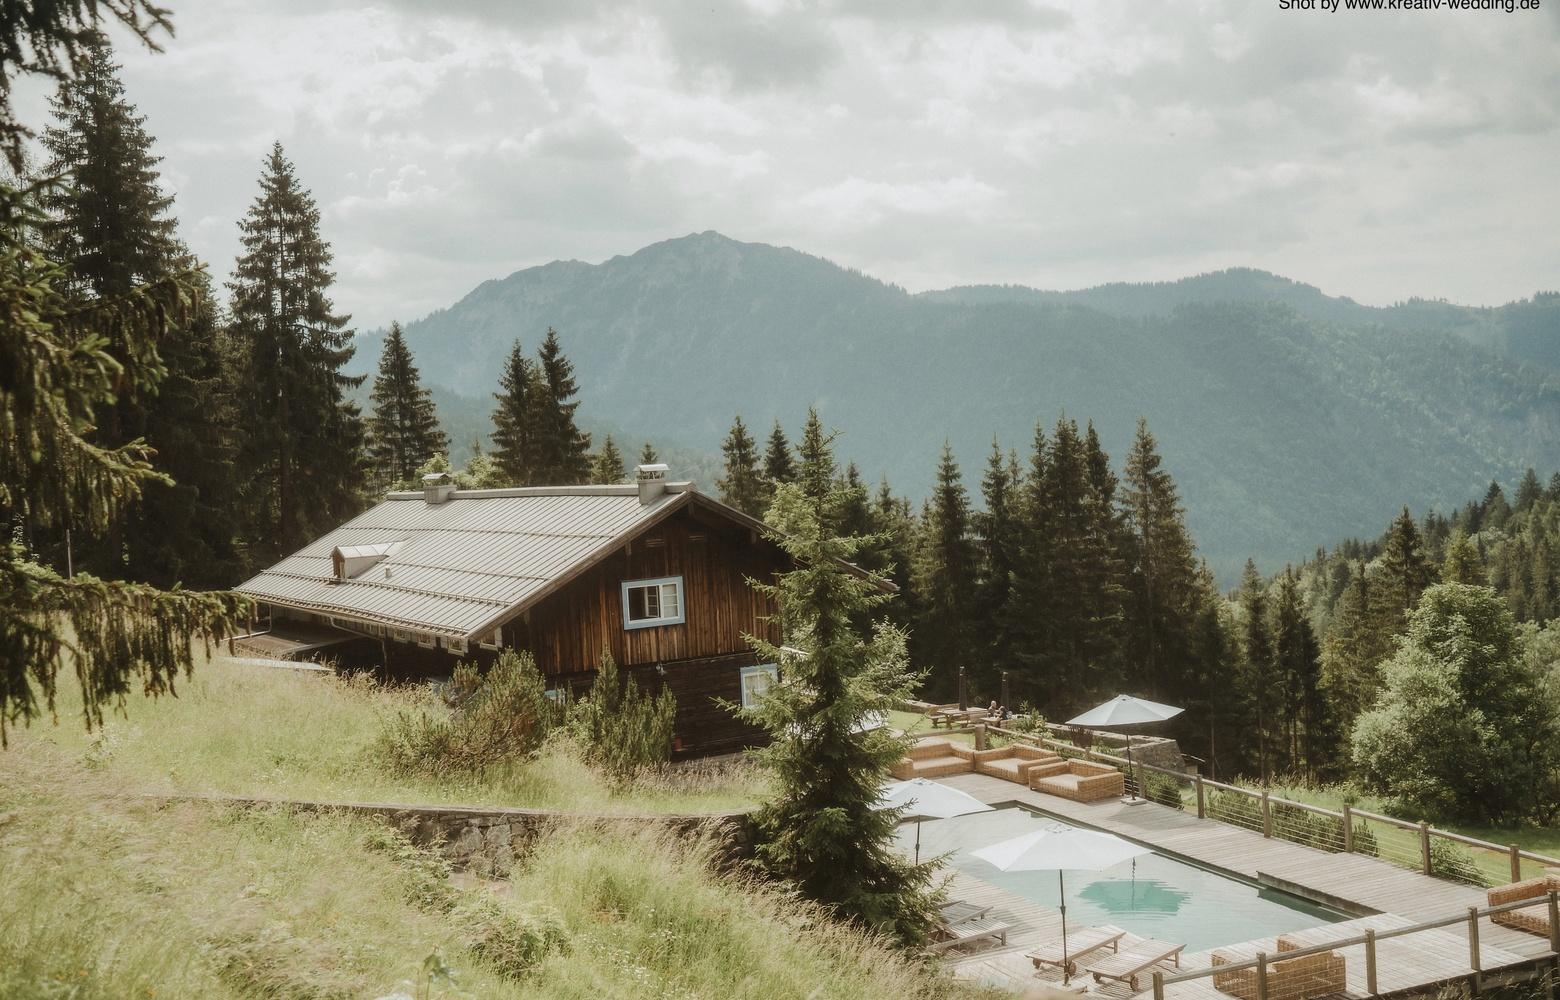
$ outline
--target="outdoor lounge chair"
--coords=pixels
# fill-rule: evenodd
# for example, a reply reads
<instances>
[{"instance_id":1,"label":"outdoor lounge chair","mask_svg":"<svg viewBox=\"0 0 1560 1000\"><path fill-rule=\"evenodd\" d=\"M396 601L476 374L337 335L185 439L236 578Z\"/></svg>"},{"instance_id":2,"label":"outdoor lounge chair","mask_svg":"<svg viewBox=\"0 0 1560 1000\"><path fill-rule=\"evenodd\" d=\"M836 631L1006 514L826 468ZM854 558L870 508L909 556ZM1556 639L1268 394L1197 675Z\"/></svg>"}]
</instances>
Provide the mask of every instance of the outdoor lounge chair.
<instances>
[{"instance_id":1,"label":"outdoor lounge chair","mask_svg":"<svg viewBox=\"0 0 1560 1000\"><path fill-rule=\"evenodd\" d=\"M1117 953L1125 931L1109 927L1086 927L1067 935L1067 951L1064 968L1062 940L1058 937L1044 943L1039 948L1026 954L1037 971L1048 966L1062 969L1066 976L1076 974L1079 961L1093 953L1107 947Z\"/></svg>"},{"instance_id":2,"label":"outdoor lounge chair","mask_svg":"<svg viewBox=\"0 0 1560 1000\"><path fill-rule=\"evenodd\" d=\"M1028 772L1030 787L1034 790L1078 801L1085 802L1120 796L1125 793L1125 780L1121 772L1112 767L1079 760L1067 760L1031 768Z\"/></svg>"},{"instance_id":3,"label":"outdoor lounge chair","mask_svg":"<svg viewBox=\"0 0 1560 1000\"><path fill-rule=\"evenodd\" d=\"M986 938L995 938L1001 945L1006 945L1008 933L1011 929L1010 925L1000 921L983 917L963 920L952 924L943 923L938 928L938 933L944 935L943 939L935 941L928 946L935 952Z\"/></svg>"},{"instance_id":4,"label":"outdoor lounge chair","mask_svg":"<svg viewBox=\"0 0 1560 1000\"><path fill-rule=\"evenodd\" d=\"M1547 937L1550 932L1547 897L1550 890L1560 891L1560 869L1545 869L1547 874L1508 885L1489 889L1487 893L1487 900L1490 907L1532 898L1536 905L1490 915L1493 923Z\"/></svg>"},{"instance_id":5,"label":"outdoor lounge chair","mask_svg":"<svg viewBox=\"0 0 1560 1000\"><path fill-rule=\"evenodd\" d=\"M1015 745L1006 747L974 752L975 772L1028 785L1030 771L1037 766L1061 762L1061 758L1056 753L1024 745Z\"/></svg>"},{"instance_id":6,"label":"outdoor lounge chair","mask_svg":"<svg viewBox=\"0 0 1560 1000\"><path fill-rule=\"evenodd\" d=\"M1083 970L1092 975L1097 984L1107 979L1124 983L1134 992L1139 991L1138 977L1163 962L1170 961L1178 968L1180 954L1185 948L1185 944L1173 944L1149 938L1120 949L1114 954L1104 956L1085 965Z\"/></svg>"},{"instance_id":7,"label":"outdoor lounge chair","mask_svg":"<svg viewBox=\"0 0 1560 1000\"><path fill-rule=\"evenodd\" d=\"M974 771L974 764L968 755L973 753L969 748L951 743L944 739L924 739L910 748L906 755L890 768L891 775L898 780L907 780L918 777L931 778Z\"/></svg>"},{"instance_id":8,"label":"outdoor lounge chair","mask_svg":"<svg viewBox=\"0 0 1560 1000\"><path fill-rule=\"evenodd\" d=\"M1330 951L1286 960L1278 957L1267 966L1266 1000L1304 1000L1342 992L1347 989L1345 956ZM1216 972L1212 978L1215 989L1243 1000L1259 1000L1258 972L1254 967L1222 973ZM1210 963L1215 968L1241 962L1249 959L1216 949L1210 956ZM1299 950L1303 945L1286 936L1280 936L1276 941L1278 953Z\"/></svg>"},{"instance_id":9,"label":"outdoor lounge chair","mask_svg":"<svg viewBox=\"0 0 1560 1000\"><path fill-rule=\"evenodd\" d=\"M940 907L940 919L942 924L950 926L971 920L985 917L990 909L990 905L975 904L963 901L949 901Z\"/></svg>"}]
</instances>

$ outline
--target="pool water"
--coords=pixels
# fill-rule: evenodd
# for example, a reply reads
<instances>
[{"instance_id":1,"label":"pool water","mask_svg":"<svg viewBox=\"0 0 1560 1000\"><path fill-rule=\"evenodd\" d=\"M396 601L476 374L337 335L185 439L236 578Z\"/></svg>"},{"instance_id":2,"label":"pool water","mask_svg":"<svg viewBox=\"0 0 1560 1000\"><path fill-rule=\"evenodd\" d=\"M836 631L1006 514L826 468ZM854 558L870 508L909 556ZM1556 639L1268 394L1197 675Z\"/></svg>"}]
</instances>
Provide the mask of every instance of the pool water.
<instances>
[{"instance_id":1,"label":"pool water","mask_svg":"<svg viewBox=\"0 0 1560 1000\"><path fill-rule=\"evenodd\" d=\"M1325 925L1348 917L1288 894L1269 890L1158 854L1146 854L1101 872L1064 872L1068 929L1109 923L1135 934L1185 944L1189 952ZM1061 821L1020 808L1003 809L921 824L921 859L952 852L947 861L957 870L1054 909L1060 902L1057 871L1004 871L971 856L970 852ZM898 836L906 851L914 849L915 823L900 826Z\"/></svg>"}]
</instances>

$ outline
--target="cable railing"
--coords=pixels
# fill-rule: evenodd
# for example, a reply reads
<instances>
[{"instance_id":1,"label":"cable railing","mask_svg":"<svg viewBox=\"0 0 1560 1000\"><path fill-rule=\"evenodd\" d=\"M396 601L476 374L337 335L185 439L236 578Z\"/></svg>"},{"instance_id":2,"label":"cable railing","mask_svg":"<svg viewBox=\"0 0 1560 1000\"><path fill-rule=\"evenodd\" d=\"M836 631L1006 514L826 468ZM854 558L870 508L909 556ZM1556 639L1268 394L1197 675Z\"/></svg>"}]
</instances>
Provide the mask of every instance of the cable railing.
<instances>
[{"instance_id":1,"label":"cable railing","mask_svg":"<svg viewBox=\"0 0 1560 1000\"><path fill-rule=\"evenodd\" d=\"M1215 987L1248 972L1255 976L1257 997L1272 996L1270 979L1278 975L1275 965L1334 952L1344 948L1363 947L1367 993L1377 995L1382 963L1378 955L1378 945L1382 942L1457 927L1465 928L1468 951L1468 971L1477 976L1484 972L1480 936L1480 920L1501 914L1546 905L1550 952L1560 954L1560 894L1551 889L1546 895L1487 907L1469 907L1465 913L1386 930L1367 929L1363 934L1300 948L1272 952L1260 951L1253 959L1220 963L1205 969L1171 973L1156 969L1152 974L1152 993L1155 1000L1165 1000L1167 986L1213 978Z\"/></svg>"},{"instance_id":2,"label":"cable railing","mask_svg":"<svg viewBox=\"0 0 1560 1000\"><path fill-rule=\"evenodd\" d=\"M1270 839L1281 839L1331 853L1360 854L1427 875L1478 887L1496 886L1541 876L1547 868L1560 868L1560 859L1526 850L1515 844L1504 845L1346 805L1337 810L1154 765L1089 748L1049 736L988 724L983 728L1002 737L1049 749L1064 757L1090 760L1118 766L1127 776L1128 789L1140 797L1258 833Z\"/></svg>"}]
</instances>

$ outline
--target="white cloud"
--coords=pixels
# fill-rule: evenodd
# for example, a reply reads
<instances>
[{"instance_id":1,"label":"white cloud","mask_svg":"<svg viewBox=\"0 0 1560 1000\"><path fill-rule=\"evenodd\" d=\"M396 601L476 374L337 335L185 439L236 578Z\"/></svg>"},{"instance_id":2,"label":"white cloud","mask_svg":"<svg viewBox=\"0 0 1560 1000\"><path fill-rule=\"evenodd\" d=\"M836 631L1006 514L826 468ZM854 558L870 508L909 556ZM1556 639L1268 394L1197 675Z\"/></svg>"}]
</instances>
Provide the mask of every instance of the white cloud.
<instances>
[{"instance_id":1,"label":"white cloud","mask_svg":"<svg viewBox=\"0 0 1560 1000\"><path fill-rule=\"evenodd\" d=\"M1552 286L1560 269L1560 195L1549 176L1560 153L1560 17L1540 15L1386 17L1299 14L1244 0L1147 5L1131 0L1042 3L1025 0L575 0L450 0L433 12L420 0L208 0L173 4L179 32L161 56L123 48L126 84L158 140L188 241L223 275L237 250L236 222L253 198L262 155L279 138L319 201L338 262L337 303L366 327L447 305L482 280L555 258L602 259L668 236L714 228L741 239L791 244L913 288L1007 280L1051 287L1177 276L1236 263L1268 268L1371 303L1422 294L1490 304ZM39 119L43 92L35 85L18 103Z\"/></svg>"}]
</instances>

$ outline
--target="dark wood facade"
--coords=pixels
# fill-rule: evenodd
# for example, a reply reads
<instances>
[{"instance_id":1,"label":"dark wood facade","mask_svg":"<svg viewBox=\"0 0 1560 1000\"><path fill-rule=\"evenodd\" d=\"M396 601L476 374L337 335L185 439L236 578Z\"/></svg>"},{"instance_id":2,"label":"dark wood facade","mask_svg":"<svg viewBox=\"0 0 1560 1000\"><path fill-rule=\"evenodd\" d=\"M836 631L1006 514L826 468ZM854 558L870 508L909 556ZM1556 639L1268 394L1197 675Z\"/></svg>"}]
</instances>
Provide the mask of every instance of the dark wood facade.
<instances>
[{"instance_id":1,"label":"dark wood facade","mask_svg":"<svg viewBox=\"0 0 1560 1000\"><path fill-rule=\"evenodd\" d=\"M735 718L721 702L741 703L741 668L760 662L743 636L759 635L776 644L780 641L778 620L768 599L749 584L749 579L768 581L791 566L788 555L754 529L697 504L689 504L623 542L620 548L501 626L503 646L531 652L550 685L583 694L605 652L648 693L670 688L677 701L678 756L698 756L732 751L758 742L762 733ZM447 675L459 659L491 664L498 653L472 642L464 655L449 651L442 641L436 648L382 639L384 672L391 677L408 678ZM680 577L684 621L677 624L624 628L623 582Z\"/></svg>"}]
</instances>

